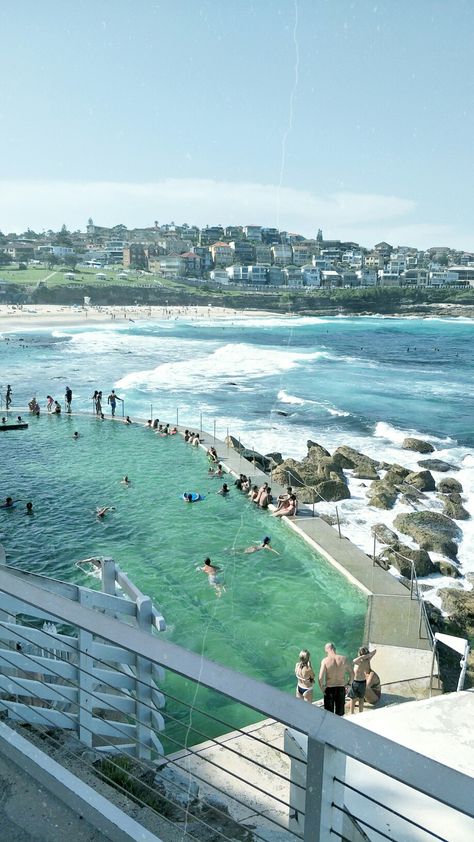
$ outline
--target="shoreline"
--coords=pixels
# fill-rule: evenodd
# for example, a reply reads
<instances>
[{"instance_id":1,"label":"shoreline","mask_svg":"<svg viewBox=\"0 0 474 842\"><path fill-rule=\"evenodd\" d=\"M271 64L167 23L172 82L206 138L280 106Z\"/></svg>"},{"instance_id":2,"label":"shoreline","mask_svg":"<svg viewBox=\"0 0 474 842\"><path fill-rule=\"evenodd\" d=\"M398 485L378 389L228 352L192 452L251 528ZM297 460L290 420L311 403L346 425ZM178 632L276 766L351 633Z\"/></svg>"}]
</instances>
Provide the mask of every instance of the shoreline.
<instances>
[{"instance_id":1,"label":"shoreline","mask_svg":"<svg viewBox=\"0 0 474 842\"><path fill-rule=\"evenodd\" d=\"M407 305L402 311L391 313L367 311L352 312L328 311L323 309L307 310L296 312L284 312L273 310L216 306L192 305L188 306L175 304L167 306L150 305L138 305L128 306L114 305L78 306L70 305L38 304L26 305L0 304L0 332L16 331L22 328L29 330L36 327L40 329L82 326L86 324L107 324L111 322L118 325L124 325L138 321L177 320L182 319L187 321L240 320L248 318L377 318L391 320L429 319L438 318L449 319L453 321L460 319L474 319L474 307L469 305L445 304Z\"/></svg>"}]
</instances>

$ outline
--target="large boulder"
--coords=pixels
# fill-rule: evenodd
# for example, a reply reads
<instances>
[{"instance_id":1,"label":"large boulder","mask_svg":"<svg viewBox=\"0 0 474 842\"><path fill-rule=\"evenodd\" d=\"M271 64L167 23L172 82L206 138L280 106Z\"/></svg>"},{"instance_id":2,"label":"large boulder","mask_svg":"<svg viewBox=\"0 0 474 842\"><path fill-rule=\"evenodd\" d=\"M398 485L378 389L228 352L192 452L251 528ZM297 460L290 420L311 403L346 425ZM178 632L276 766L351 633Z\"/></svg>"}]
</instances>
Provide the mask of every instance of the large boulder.
<instances>
[{"instance_id":1,"label":"large boulder","mask_svg":"<svg viewBox=\"0 0 474 842\"><path fill-rule=\"evenodd\" d=\"M371 458L348 446L343 445L337 448L333 455L333 459L339 468L345 468L354 469L358 467L360 463L371 465L373 469L377 469L379 465L378 461Z\"/></svg>"},{"instance_id":2,"label":"large boulder","mask_svg":"<svg viewBox=\"0 0 474 842\"><path fill-rule=\"evenodd\" d=\"M279 465L284 461L281 452L273 452L265 454L265 458L269 463L271 468L277 467Z\"/></svg>"},{"instance_id":3,"label":"large boulder","mask_svg":"<svg viewBox=\"0 0 474 842\"><path fill-rule=\"evenodd\" d=\"M225 444L229 447L235 450L240 453L241 453L246 449L244 445L237 439L231 435L227 435L225 439Z\"/></svg>"},{"instance_id":4,"label":"large boulder","mask_svg":"<svg viewBox=\"0 0 474 842\"><path fill-rule=\"evenodd\" d=\"M412 563L418 577L425 577L435 572L436 568L431 559L427 551L422 549L418 550L407 546L399 542L395 547L390 546L385 548L380 555L381 558L399 570L400 574L408 579L411 579Z\"/></svg>"},{"instance_id":5,"label":"large boulder","mask_svg":"<svg viewBox=\"0 0 474 842\"><path fill-rule=\"evenodd\" d=\"M376 538L380 543L388 545L397 545L399 542L399 537L397 533L392 530L387 526L383 523L377 523L371 527L371 532Z\"/></svg>"},{"instance_id":6,"label":"large boulder","mask_svg":"<svg viewBox=\"0 0 474 842\"><path fill-rule=\"evenodd\" d=\"M306 456L300 464L300 475L304 478L306 483L310 485L316 484L324 479L330 479L331 475L335 475L338 480L345 481L343 471L337 465L331 457L322 456L317 459Z\"/></svg>"},{"instance_id":7,"label":"large boulder","mask_svg":"<svg viewBox=\"0 0 474 842\"><path fill-rule=\"evenodd\" d=\"M367 496L369 499L370 505L383 509L389 509L393 508L399 492L391 485L384 482L384 480L373 481L367 492Z\"/></svg>"},{"instance_id":8,"label":"large boulder","mask_svg":"<svg viewBox=\"0 0 474 842\"><path fill-rule=\"evenodd\" d=\"M441 553L451 559L456 559L458 548L457 542L462 538L462 532L455 522L441 513L423 510L399 515L395 518L394 525L397 530L411 537L417 542L421 549L429 550Z\"/></svg>"},{"instance_id":9,"label":"large boulder","mask_svg":"<svg viewBox=\"0 0 474 842\"><path fill-rule=\"evenodd\" d=\"M434 452L435 449L432 444L424 440L419 439L410 437L403 439L402 448L405 449L425 454Z\"/></svg>"},{"instance_id":10,"label":"large boulder","mask_svg":"<svg viewBox=\"0 0 474 842\"><path fill-rule=\"evenodd\" d=\"M311 440L307 440L308 458L314 458L319 459L322 457L330 457L330 454L328 450L319 444Z\"/></svg>"},{"instance_id":11,"label":"large boulder","mask_svg":"<svg viewBox=\"0 0 474 842\"><path fill-rule=\"evenodd\" d=\"M448 576L453 578L457 578L461 577L461 573L458 567L454 563L444 560L442 560L434 563L439 573L444 576Z\"/></svg>"},{"instance_id":12,"label":"large boulder","mask_svg":"<svg viewBox=\"0 0 474 842\"><path fill-rule=\"evenodd\" d=\"M445 473L451 470L458 470L454 466L442 460L432 458L434 459L423 459L418 461L417 464L424 469L432 471L436 471Z\"/></svg>"},{"instance_id":13,"label":"large boulder","mask_svg":"<svg viewBox=\"0 0 474 842\"><path fill-rule=\"evenodd\" d=\"M442 588L438 593L441 597L443 610L449 615L448 620L451 631L461 636L470 638L474 637L474 590L470 591L461 590L457 588Z\"/></svg>"},{"instance_id":14,"label":"large boulder","mask_svg":"<svg viewBox=\"0 0 474 842\"><path fill-rule=\"evenodd\" d=\"M435 481L430 471L426 470L410 473L406 477L404 481L406 484L411 485L421 491L434 491L436 487Z\"/></svg>"},{"instance_id":15,"label":"large boulder","mask_svg":"<svg viewBox=\"0 0 474 842\"><path fill-rule=\"evenodd\" d=\"M384 482L396 486L403 482L404 480L410 473L409 469L406 468L395 463L396 464L388 465L386 472L383 478Z\"/></svg>"},{"instance_id":16,"label":"large boulder","mask_svg":"<svg viewBox=\"0 0 474 842\"><path fill-rule=\"evenodd\" d=\"M371 463L361 461L357 466L353 474L354 478L360 479L377 480L380 478L379 475Z\"/></svg>"},{"instance_id":17,"label":"large boulder","mask_svg":"<svg viewBox=\"0 0 474 842\"><path fill-rule=\"evenodd\" d=\"M338 479L329 479L321 482L316 486L315 490L323 501L332 502L336 502L345 499L349 499L351 496L349 489L345 483ZM318 498L316 498L316 502L318 502Z\"/></svg>"},{"instance_id":18,"label":"large boulder","mask_svg":"<svg viewBox=\"0 0 474 842\"><path fill-rule=\"evenodd\" d=\"M455 520L467 520L471 517L469 512L464 507L460 495L456 493L453 493L445 497L443 495L444 505L443 513L447 516Z\"/></svg>"},{"instance_id":19,"label":"large boulder","mask_svg":"<svg viewBox=\"0 0 474 842\"><path fill-rule=\"evenodd\" d=\"M451 477L447 477L440 480L436 487L438 491L444 494L450 494L453 492L463 493L463 489L462 484L456 479Z\"/></svg>"},{"instance_id":20,"label":"large boulder","mask_svg":"<svg viewBox=\"0 0 474 842\"><path fill-rule=\"evenodd\" d=\"M300 473L301 464L294 459L288 458L282 462L279 466L274 469L272 473L272 481L282 486L302 487L306 484Z\"/></svg>"},{"instance_id":21,"label":"large boulder","mask_svg":"<svg viewBox=\"0 0 474 842\"><path fill-rule=\"evenodd\" d=\"M249 449L244 449L241 453L242 457L248 461L252 463L264 471L266 471L269 467L269 460L267 460L265 456L257 451Z\"/></svg>"}]
</instances>

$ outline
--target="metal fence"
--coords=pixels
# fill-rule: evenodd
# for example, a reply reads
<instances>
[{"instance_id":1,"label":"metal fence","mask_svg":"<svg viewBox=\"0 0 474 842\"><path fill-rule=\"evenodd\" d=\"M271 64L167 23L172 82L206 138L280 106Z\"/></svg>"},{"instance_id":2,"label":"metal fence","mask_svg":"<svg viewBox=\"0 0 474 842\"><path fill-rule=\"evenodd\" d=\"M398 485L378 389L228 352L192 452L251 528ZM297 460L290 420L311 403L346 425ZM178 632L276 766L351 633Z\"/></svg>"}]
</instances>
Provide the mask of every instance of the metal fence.
<instances>
[{"instance_id":1,"label":"metal fence","mask_svg":"<svg viewBox=\"0 0 474 842\"><path fill-rule=\"evenodd\" d=\"M4 679L11 697L22 696L22 707L0 702L4 715L19 728L29 720L25 707L33 708L42 741L65 762L74 760L133 799L136 818L149 828L153 815L175 832L178 825L183 839L201 838L232 840L302 840L306 842L334 839L362 840L365 827L375 839L407 840L416 838L444 840L437 825L439 811L447 805L460 827L473 828L472 782L467 776L334 715L173 644L162 637L118 619L113 605L98 610L37 585L39 579L1 566L0 591L6 599L22 603L34 629L36 616L56 624L79 656L79 669L91 678L85 699L73 694L60 672L49 700L45 694L40 661L24 647L21 663L14 657L27 634L20 626L10 652L3 650L3 658L12 660ZM83 706L101 715L105 692L108 697L103 733L93 730L85 717L83 727L89 748L85 753L80 743L66 743L57 727L51 728L50 710L59 710L65 721L78 716ZM140 687L149 687L148 673L165 669L166 679L159 687L164 728L160 735L167 754L163 757L157 740L151 747L146 735L153 727L154 700L140 693ZM428 802L431 809L411 812L394 803L394 794L401 787ZM408 829L395 835L387 831L387 814L398 813ZM389 782L385 788L372 791L360 782L376 774ZM46 626L42 627L42 645L53 649L58 637ZM146 742L147 756L123 740L124 727L137 743ZM130 667L138 661L143 669L139 675L135 669L131 686ZM411 836L413 828L423 828L424 837ZM138 702L131 713L123 698ZM116 656L111 670L109 647L113 647ZM240 727L235 728L235 705L239 705L237 717ZM125 696L117 691L122 685L128 688ZM354 767L362 767L362 777L354 772ZM81 633L89 641L85 647L81 642ZM41 693L35 692L37 684L43 685Z\"/></svg>"}]
</instances>

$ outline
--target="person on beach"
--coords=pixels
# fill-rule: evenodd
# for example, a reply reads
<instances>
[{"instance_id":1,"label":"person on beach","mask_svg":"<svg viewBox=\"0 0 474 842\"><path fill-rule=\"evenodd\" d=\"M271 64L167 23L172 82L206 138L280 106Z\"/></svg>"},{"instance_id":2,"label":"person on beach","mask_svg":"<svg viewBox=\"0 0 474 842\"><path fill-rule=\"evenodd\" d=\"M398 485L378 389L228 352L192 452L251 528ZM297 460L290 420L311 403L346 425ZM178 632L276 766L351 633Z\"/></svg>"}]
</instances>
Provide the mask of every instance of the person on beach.
<instances>
[{"instance_id":1,"label":"person on beach","mask_svg":"<svg viewBox=\"0 0 474 842\"><path fill-rule=\"evenodd\" d=\"M156 431L158 428L159 423L159 419L157 417L153 422L153 429Z\"/></svg>"},{"instance_id":2,"label":"person on beach","mask_svg":"<svg viewBox=\"0 0 474 842\"><path fill-rule=\"evenodd\" d=\"M198 567L197 570L206 574L208 578L209 585L215 589L216 597L220 597L225 590L225 589L217 574L223 570L216 565L212 564L211 560L208 556L204 561L204 565L202 567Z\"/></svg>"},{"instance_id":3,"label":"person on beach","mask_svg":"<svg viewBox=\"0 0 474 842\"><path fill-rule=\"evenodd\" d=\"M3 416L1 420L2 425L5 425L7 422L7 420L5 416Z\"/></svg>"},{"instance_id":4,"label":"person on beach","mask_svg":"<svg viewBox=\"0 0 474 842\"><path fill-rule=\"evenodd\" d=\"M53 408L54 403L54 399L51 395L47 395L47 407L46 407L48 412L51 412Z\"/></svg>"},{"instance_id":5,"label":"person on beach","mask_svg":"<svg viewBox=\"0 0 474 842\"><path fill-rule=\"evenodd\" d=\"M271 540L270 536L265 536L262 541L259 545L253 545L245 549L243 553L250 554L262 550L269 550L278 555L279 555L279 552L271 546Z\"/></svg>"},{"instance_id":6,"label":"person on beach","mask_svg":"<svg viewBox=\"0 0 474 842\"><path fill-rule=\"evenodd\" d=\"M295 494L291 494L287 500L283 502L281 507L276 511L272 513L272 516L279 517L291 517L295 515L297 511L297 499Z\"/></svg>"},{"instance_id":7,"label":"person on beach","mask_svg":"<svg viewBox=\"0 0 474 842\"><path fill-rule=\"evenodd\" d=\"M363 712L367 686L367 676L371 671L371 659L376 653L376 648L370 652L367 647L361 647L358 651L358 656L353 659L354 671L354 677L348 692L348 696L350 700L350 713L354 715L356 702L358 702L359 708L359 713Z\"/></svg>"},{"instance_id":8,"label":"person on beach","mask_svg":"<svg viewBox=\"0 0 474 842\"><path fill-rule=\"evenodd\" d=\"M108 397L107 401L111 408L111 413L113 418L115 416L116 404L117 401L123 401L124 400L117 395L116 394L114 389L112 389L112 390Z\"/></svg>"},{"instance_id":9,"label":"person on beach","mask_svg":"<svg viewBox=\"0 0 474 842\"><path fill-rule=\"evenodd\" d=\"M210 447L207 451L207 457L209 461L216 463L218 462L218 456L215 447Z\"/></svg>"},{"instance_id":10,"label":"person on beach","mask_svg":"<svg viewBox=\"0 0 474 842\"><path fill-rule=\"evenodd\" d=\"M195 434L193 438L192 443L193 446L198 447L200 444L200 439L198 434Z\"/></svg>"},{"instance_id":11,"label":"person on beach","mask_svg":"<svg viewBox=\"0 0 474 842\"><path fill-rule=\"evenodd\" d=\"M66 409L67 413L71 413L72 395L72 391L70 387L66 385L65 397Z\"/></svg>"},{"instance_id":12,"label":"person on beach","mask_svg":"<svg viewBox=\"0 0 474 842\"><path fill-rule=\"evenodd\" d=\"M12 401L12 391L11 386L12 385L8 384L5 396L5 400L6 410L8 411L11 405Z\"/></svg>"},{"instance_id":13,"label":"person on beach","mask_svg":"<svg viewBox=\"0 0 474 842\"><path fill-rule=\"evenodd\" d=\"M354 676L354 672L351 664L345 656L337 654L335 644L330 642L324 647L326 655L321 662L318 680L320 688L324 695L324 708L329 711L339 716L343 716L345 707L345 693L347 684L353 681ZM346 683L346 676L348 679Z\"/></svg>"},{"instance_id":14,"label":"person on beach","mask_svg":"<svg viewBox=\"0 0 474 842\"><path fill-rule=\"evenodd\" d=\"M313 691L315 680L315 674L311 664L310 653L308 650L302 650L299 654L298 660L295 666L295 674L297 679L296 696L299 699L309 703L313 702Z\"/></svg>"},{"instance_id":15,"label":"person on beach","mask_svg":"<svg viewBox=\"0 0 474 842\"><path fill-rule=\"evenodd\" d=\"M91 399L92 399L94 406L95 413L98 414L97 403L99 393L98 390L95 390Z\"/></svg>"},{"instance_id":16,"label":"person on beach","mask_svg":"<svg viewBox=\"0 0 474 842\"><path fill-rule=\"evenodd\" d=\"M227 483L223 483L222 487L221 488L217 493L223 496L225 496L230 493L228 492L230 491L228 487Z\"/></svg>"},{"instance_id":17,"label":"person on beach","mask_svg":"<svg viewBox=\"0 0 474 842\"><path fill-rule=\"evenodd\" d=\"M17 416L17 423L23 423L23 420L21 416L19 416L21 415Z\"/></svg>"},{"instance_id":18,"label":"person on beach","mask_svg":"<svg viewBox=\"0 0 474 842\"><path fill-rule=\"evenodd\" d=\"M148 419L146 425L148 429L152 429L152 420L150 419Z\"/></svg>"}]
</instances>

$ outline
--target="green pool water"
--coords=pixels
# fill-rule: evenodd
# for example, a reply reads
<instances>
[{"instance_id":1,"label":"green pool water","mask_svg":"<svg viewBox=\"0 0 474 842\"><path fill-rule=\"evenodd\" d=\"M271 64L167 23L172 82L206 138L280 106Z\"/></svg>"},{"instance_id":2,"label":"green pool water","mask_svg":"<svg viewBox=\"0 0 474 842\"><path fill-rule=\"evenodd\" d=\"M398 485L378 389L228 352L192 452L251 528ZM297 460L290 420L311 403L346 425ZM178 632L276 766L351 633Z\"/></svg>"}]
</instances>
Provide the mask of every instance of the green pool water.
<instances>
[{"instance_id":1,"label":"green pool water","mask_svg":"<svg viewBox=\"0 0 474 842\"><path fill-rule=\"evenodd\" d=\"M353 655L362 638L366 603L364 596L278 520L259 510L233 487L228 499L215 494L223 481L207 477L208 464L204 451L185 444L180 436L162 438L139 425L128 426L81 417L43 417L31 420L29 429L0 435L0 494L20 501L13 511L0 510L0 540L6 548L8 564L93 587L97 584L76 567L76 561L92 555L112 556L162 612L167 622L166 639L288 692L294 692L294 664L300 648L309 648L317 665L326 640L334 640L339 650ZM167 750L176 750L184 738L193 743L256 720L259 716L217 695L168 673L164 689L225 721L226 727L194 711L191 720L188 708L170 700L166 709L174 719L167 724ZM195 571L206 555L222 567L226 592L218 600L205 575ZM268 534L280 556L265 551L246 556L241 550L258 541ZM188 506L180 498L184 490L199 491L206 499ZM102 522L95 518L95 508L101 505L116 507ZM34 502L34 516L25 515L26 500ZM119 482L125 473L132 479L130 488ZM71 437L75 429L81 434L77 442Z\"/></svg>"}]
</instances>

